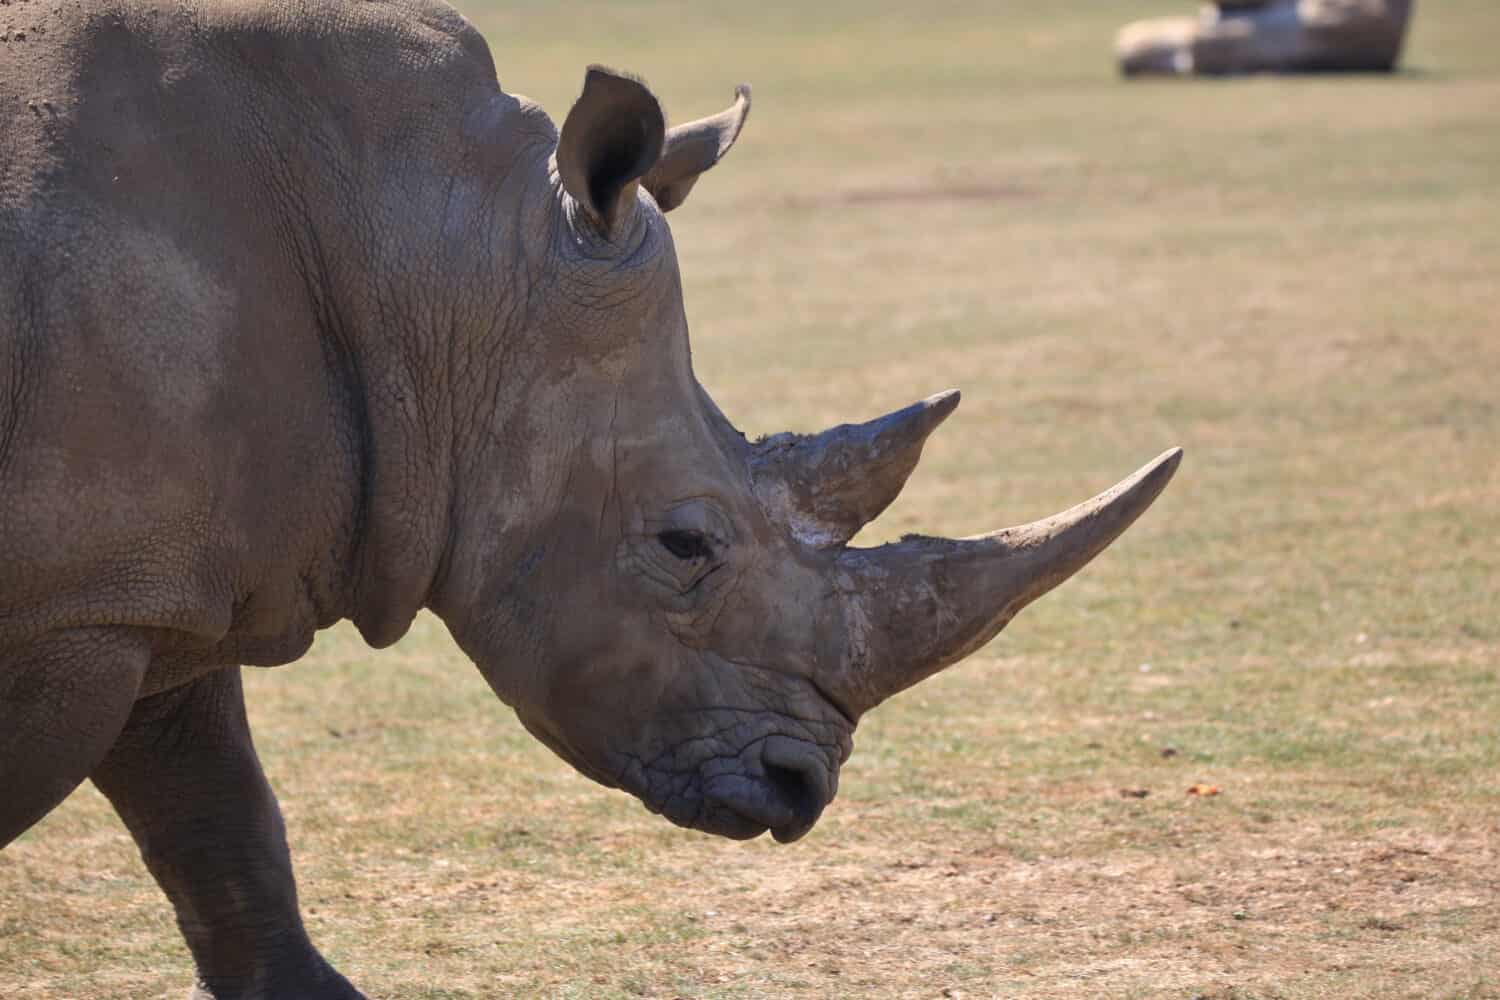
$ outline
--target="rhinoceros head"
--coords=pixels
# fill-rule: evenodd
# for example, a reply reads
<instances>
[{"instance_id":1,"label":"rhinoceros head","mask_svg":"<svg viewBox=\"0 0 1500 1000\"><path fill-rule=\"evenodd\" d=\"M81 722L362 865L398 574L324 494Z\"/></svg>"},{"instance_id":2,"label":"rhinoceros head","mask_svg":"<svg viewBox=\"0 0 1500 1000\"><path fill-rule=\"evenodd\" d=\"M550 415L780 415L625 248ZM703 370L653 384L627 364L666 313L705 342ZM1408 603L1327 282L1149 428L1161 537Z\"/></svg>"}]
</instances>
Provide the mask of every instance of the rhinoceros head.
<instances>
[{"instance_id":1,"label":"rhinoceros head","mask_svg":"<svg viewBox=\"0 0 1500 1000\"><path fill-rule=\"evenodd\" d=\"M491 434L514 445L484 503L459 530L461 601L441 612L496 691L535 735L587 776L629 791L677 824L740 839L764 833L789 842L809 830L833 796L858 718L883 700L981 647L1025 605L1075 572L1123 531L1167 485L1180 453L1169 452L1105 494L1048 520L960 541L917 536L876 548L851 547L849 541L893 500L916 464L927 436L956 408L958 392L936 395L869 423L748 442L720 412L693 375L677 261L663 213L680 205L697 178L730 148L750 110L747 87L717 116L667 130L657 99L634 80L595 68L561 130L551 167L552 249L526 311L551 360L527 379L527 403Z\"/></svg>"}]
</instances>

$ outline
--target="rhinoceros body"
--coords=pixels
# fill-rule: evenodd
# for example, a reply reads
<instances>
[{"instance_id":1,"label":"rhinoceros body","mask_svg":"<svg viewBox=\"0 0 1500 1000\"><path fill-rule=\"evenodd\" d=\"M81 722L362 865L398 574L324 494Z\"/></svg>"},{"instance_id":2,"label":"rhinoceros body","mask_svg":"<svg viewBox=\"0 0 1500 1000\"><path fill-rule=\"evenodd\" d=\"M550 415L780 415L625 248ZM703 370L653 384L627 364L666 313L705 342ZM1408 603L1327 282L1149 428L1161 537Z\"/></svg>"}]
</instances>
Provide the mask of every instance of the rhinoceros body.
<instances>
[{"instance_id":1,"label":"rhinoceros body","mask_svg":"<svg viewBox=\"0 0 1500 1000\"><path fill-rule=\"evenodd\" d=\"M359 994L317 954L302 929L281 819L252 747L240 692L240 666L290 663L320 629L348 617L375 647L396 641L422 607L434 610L527 728L578 769L685 826L730 837L800 837L832 797L860 714L967 653L1111 542L1163 489L1178 460L1172 451L1107 493L1052 519L963 541L919 537L868 550L847 543L893 499L958 395L948 392L866 424L748 443L693 377L676 259L665 217L732 145L750 108L746 87L724 113L670 129L643 83L595 68L560 131L536 105L500 91L487 45L454 11L428 0L200 3L72 0L5 7L10 38L0 76L0 846L13 839L89 778L111 799L176 910L205 997L351 997Z\"/></svg>"},{"instance_id":2,"label":"rhinoceros body","mask_svg":"<svg viewBox=\"0 0 1500 1000\"><path fill-rule=\"evenodd\" d=\"M1222 0L1203 5L1200 16L1155 18L1127 24L1117 35L1116 50L1121 70L1125 75L1172 74L1224 75L1269 72L1392 71L1398 61L1414 0Z\"/></svg>"}]
</instances>

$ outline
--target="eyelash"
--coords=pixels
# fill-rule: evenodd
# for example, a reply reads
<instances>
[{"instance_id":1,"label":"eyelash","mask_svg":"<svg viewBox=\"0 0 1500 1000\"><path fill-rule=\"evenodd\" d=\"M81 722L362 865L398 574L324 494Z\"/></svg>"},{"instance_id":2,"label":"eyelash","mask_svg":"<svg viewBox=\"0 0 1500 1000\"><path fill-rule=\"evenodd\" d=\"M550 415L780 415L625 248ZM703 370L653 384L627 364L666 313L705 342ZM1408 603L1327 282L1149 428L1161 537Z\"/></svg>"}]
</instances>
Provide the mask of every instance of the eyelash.
<instances>
[{"instance_id":1,"label":"eyelash","mask_svg":"<svg viewBox=\"0 0 1500 1000\"><path fill-rule=\"evenodd\" d=\"M689 530L669 530L661 532L657 535L658 542L675 558L686 561L701 558L712 558L713 551L704 535L700 532Z\"/></svg>"}]
</instances>

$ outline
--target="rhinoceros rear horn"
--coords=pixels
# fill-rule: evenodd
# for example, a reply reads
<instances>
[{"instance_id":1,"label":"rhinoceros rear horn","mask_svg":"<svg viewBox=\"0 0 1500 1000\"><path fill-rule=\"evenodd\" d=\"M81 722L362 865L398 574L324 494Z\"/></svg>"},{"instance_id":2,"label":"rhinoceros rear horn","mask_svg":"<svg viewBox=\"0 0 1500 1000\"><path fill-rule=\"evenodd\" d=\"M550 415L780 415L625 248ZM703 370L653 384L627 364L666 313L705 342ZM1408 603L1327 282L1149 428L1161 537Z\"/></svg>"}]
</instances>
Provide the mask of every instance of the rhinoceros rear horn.
<instances>
[{"instance_id":1,"label":"rhinoceros rear horn","mask_svg":"<svg viewBox=\"0 0 1500 1000\"><path fill-rule=\"evenodd\" d=\"M674 127L667 132L661 157L644 178L643 183L663 211L670 211L683 203L699 176L719 162L735 142L748 116L751 105L751 90L748 84L740 84L736 89L735 101L729 108L717 114Z\"/></svg>"},{"instance_id":2,"label":"rhinoceros rear horn","mask_svg":"<svg viewBox=\"0 0 1500 1000\"><path fill-rule=\"evenodd\" d=\"M812 436L780 434L758 443L750 455L756 491L766 509L784 518L795 536L806 544L826 548L844 544L894 501L918 463L926 439L953 411L961 400L958 390L948 390L866 423L841 425Z\"/></svg>"},{"instance_id":3,"label":"rhinoceros rear horn","mask_svg":"<svg viewBox=\"0 0 1500 1000\"><path fill-rule=\"evenodd\" d=\"M566 192L583 207L607 237L633 205L640 181L660 158L665 140L665 119L658 100L642 82L599 66L591 66L586 75L583 92L570 110L561 131L556 155L559 174Z\"/></svg>"}]
</instances>

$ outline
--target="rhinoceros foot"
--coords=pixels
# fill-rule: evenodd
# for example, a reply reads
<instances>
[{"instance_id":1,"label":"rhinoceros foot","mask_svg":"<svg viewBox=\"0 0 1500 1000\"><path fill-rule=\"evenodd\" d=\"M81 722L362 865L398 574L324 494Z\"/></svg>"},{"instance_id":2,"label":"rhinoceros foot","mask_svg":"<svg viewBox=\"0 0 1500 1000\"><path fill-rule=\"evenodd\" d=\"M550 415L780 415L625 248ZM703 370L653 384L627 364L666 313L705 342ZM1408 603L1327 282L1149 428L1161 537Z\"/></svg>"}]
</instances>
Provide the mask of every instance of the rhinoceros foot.
<instances>
[{"instance_id":1,"label":"rhinoceros foot","mask_svg":"<svg viewBox=\"0 0 1500 1000\"><path fill-rule=\"evenodd\" d=\"M357 990L341 975L324 962L316 972L310 975L293 974L274 976L269 982L258 979L251 987L235 988L218 985L212 986L200 980L189 994L188 1000L367 1000L364 994Z\"/></svg>"}]
</instances>

